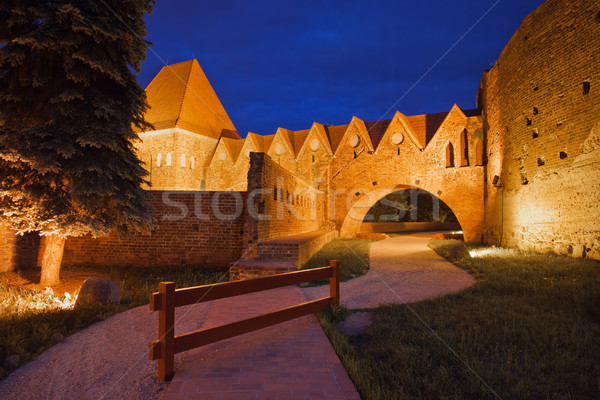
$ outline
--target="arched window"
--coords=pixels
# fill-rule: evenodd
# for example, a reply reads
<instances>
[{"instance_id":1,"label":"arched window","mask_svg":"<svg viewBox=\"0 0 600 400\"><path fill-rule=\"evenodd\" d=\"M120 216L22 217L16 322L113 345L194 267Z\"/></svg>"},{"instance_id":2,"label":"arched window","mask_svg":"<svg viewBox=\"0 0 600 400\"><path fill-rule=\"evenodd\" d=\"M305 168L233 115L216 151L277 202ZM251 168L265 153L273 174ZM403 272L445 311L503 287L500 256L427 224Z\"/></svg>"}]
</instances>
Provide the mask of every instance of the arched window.
<instances>
[{"instance_id":1,"label":"arched window","mask_svg":"<svg viewBox=\"0 0 600 400\"><path fill-rule=\"evenodd\" d=\"M167 152L166 159L166 166L171 166L172 164L172 156L170 152L168 154Z\"/></svg>"},{"instance_id":2,"label":"arched window","mask_svg":"<svg viewBox=\"0 0 600 400\"><path fill-rule=\"evenodd\" d=\"M200 190L205 190L205 187L206 185L204 180L202 180L200 184Z\"/></svg>"},{"instance_id":3,"label":"arched window","mask_svg":"<svg viewBox=\"0 0 600 400\"><path fill-rule=\"evenodd\" d=\"M454 167L454 150L453 146L451 142L449 142L446 149L446 167Z\"/></svg>"},{"instance_id":4,"label":"arched window","mask_svg":"<svg viewBox=\"0 0 600 400\"><path fill-rule=\"evenodd\" d=\"M159 167L161 166L162 157L162 153L158 153L156 160L156 166Z\"/></svg>"},{"instance_id":5,"label":"arched window","mask_svg":"<svg viewBox=\"0 0 600 400\"><path fill-rule=\"evenodd\" d=\"M478 166L483 166L483 144L481 140L477 139L475 143L475 165Z\"/></svg>"},{"instance_id":6,"label":"arched window","mask_svg":"<svg viewBox=\"0 0 600 400\"><path fill-rule=\"evenodd\" d=\"M466 129L460 134L460 166L468 166L469 164L469 159L468 138L468 133Z\"/></svg>"},{"instance_id":7,"label":"arched window","mask_svg":"<svg viewBox=\"0 0 600 400\"><path fill-rule=\"evenodd\" d=\"M186 165L186 158L185 154L182 154L180 158L180 165L181 167L185 167Z\"/></svg>"},{"instance_id":8,"label":"arched window","mask_svg":"<svg viewBox=\"0 0 600 400\"><path fill-rule=\"evenodd\" d=\"M196 157L192 156L190 158L190 168L193 169L195 168L195 158Z\"/></svg>"}]
</instances>

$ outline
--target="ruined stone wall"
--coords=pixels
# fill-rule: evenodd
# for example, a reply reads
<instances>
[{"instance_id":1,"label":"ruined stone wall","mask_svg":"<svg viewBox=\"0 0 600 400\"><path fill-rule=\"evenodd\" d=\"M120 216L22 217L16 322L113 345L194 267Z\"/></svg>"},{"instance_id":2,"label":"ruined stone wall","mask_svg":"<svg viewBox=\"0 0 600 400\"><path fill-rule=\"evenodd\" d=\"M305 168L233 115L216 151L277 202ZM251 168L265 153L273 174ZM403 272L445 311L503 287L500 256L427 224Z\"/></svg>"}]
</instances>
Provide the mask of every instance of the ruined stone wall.
<instances>
[{"instance_id":1,"label":"ruined stone wall","mask_svg":"<svg viewBox=\"0 0 600 400\"><path fill-rule=\"evenodd\" d=\"M524 19L491 70L483 74L478 95L479 105L483 110L487 140L487 176L485 218L485 242L507 246L581 256L587 252L589 256L600 255L600 6L596 0L548 0ZM491 185L494 175L500 176L501 188Z\"/></svg>"},{"instance_id":2,"label":"ruined stone wall","mask_svg":"<svg viewBox=\"0 0 600 400\"><path fill-rule=\"evenodd\" d=\"M152 190L201 190L202 182L206 182L205 169L209 162L217 145L217 140L177 128L140 134L142 141L135 144L140 158L145 163L145 167L148 172L147 180L152 182ZM168 162L169 153L171 161L169 166Z\"/></svg>"},{"instance_id":3,"label":"ruined stone wall","mask_svg":"<svg viewBox=\"0 0 600 400\"><path fill-rule=\"evenodd\" d=\"M242 192L173 192L151 191L148 195L148 201L155 208L156 226L151 234L137 234L129 238L121 238L114 236L95 238L87 237L69 238L66 243L62 265L79 264L142 266L190 266L229 267L230 263L239 259L242 253L242 239L244 226L246 193Z\"/></svg>"}]
</instances>

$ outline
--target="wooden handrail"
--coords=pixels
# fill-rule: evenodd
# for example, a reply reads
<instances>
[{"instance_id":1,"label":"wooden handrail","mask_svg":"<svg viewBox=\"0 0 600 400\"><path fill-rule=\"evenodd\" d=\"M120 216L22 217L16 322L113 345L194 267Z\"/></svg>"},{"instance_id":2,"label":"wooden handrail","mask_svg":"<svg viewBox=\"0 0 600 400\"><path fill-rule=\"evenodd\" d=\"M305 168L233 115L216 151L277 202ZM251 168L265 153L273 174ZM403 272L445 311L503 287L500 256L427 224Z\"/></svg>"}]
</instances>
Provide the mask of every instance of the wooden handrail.
<instances>
[{"instance_id":1,"label":"wooden handrail","mask_svg":"<svg viewBox=\"0 0 600 400\"><path fill-rule=\"evenodd\" d=\"M179 289L176 290L175 307L179 307L187 305L261 291L312 281L331 278L333 271L331 267L324 267L309 270L290 272L267 277L249 279L240 281L226 282ZM159 311L162 306L162 294L160 291L152 294L150 301L150 307L152 311Z\"/></svg>"},{"instance_id":2,"label":"wooden handrail","mask_svg":"<svg viewBox=\"0 0 600 400\"><path fill-rule=\"evenodd\" d=\"M180 289L176 290L173 282L159 282L159 291L152 294L150 300L150 310L159 312L159 339L149 343L149 359L154 360L159 360L158 369L158 378L162 380L170 380L174 374L174 354L260 329L316 312L324 309L334 304L339 304L339 277L340 261L332 260L329 267L287 273L261 278L257 278L241 281L220 283ZM330 296L239 321L174 336L174 316L176 307L282 287L322 279L330 279Z\"/></svg>"}]
</instances>

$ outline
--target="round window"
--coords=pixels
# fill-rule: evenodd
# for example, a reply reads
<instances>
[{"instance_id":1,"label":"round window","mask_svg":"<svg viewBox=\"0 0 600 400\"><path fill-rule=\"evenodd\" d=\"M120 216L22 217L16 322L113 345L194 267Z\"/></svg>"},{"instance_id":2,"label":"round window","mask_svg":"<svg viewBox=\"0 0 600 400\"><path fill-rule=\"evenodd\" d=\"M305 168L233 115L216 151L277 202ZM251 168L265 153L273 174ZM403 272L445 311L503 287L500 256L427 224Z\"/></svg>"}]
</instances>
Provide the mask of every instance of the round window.
<instances>
[{"instance_id":1,"label":"round window","mask_svg":"<svg viewBox=\"0 0 600 400\"><path fill-rule=\"evenodd\" d=\"M360 137L357 135L352 135L349 139L349 143L351 147L355 148L356 147L360 144Z\"/></svg>"},{"instance_id":2,"label":"round window","mask_svg":"<svg viewBox=\"0 0 600 400\"><path fill-rule=\"evenodd\" d=\"M391 140L394 145L398 145L402 143L404 141L404 137L402 133L398 132L397 132L392 135Z\"/></svg>"}]
</instances>

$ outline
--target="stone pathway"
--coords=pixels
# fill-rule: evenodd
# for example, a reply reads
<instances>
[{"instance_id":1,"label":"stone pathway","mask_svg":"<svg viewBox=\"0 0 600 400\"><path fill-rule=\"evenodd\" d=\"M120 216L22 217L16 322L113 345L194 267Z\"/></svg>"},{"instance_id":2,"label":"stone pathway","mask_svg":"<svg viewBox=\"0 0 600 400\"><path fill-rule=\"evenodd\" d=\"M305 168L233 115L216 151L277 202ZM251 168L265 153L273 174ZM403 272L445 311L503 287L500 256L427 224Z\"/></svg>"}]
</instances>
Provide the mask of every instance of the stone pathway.
<instances>
[{"instance_id":1,"label":"stone pathway","mask_svg":"<svg viewBox=\"0 0 600 400\"><path fill-rule=\"evenodd\" d=\"M473 284L476 280L465 271L455 266L438 255L426 245L435 233L426 232L394 237L372 243L370 251L370 260L371 268L366 275L346 282L342 282L340 286L341 304L351 309L374 308L381 304L408 303L441 296L449 293L456 292ZM310 301L327 295L329 289L325 286L304 288L303 292Z\"/></svg>"},{"instance_id":2,"label":"stone pathway","mask_svg":"<svg viewBox=\"0 0 600 400\"><path fill-rule=\"evenodd\" d=\"M189 399L361 399L316 318L311 315L189 351L182 363L176 370L174 378L165 391L164 400ZM239 296L215 301L204 322L205 328L265 313L307 301L298 287L292 286L268 291Z\"/></svg>"}]
</instances>

